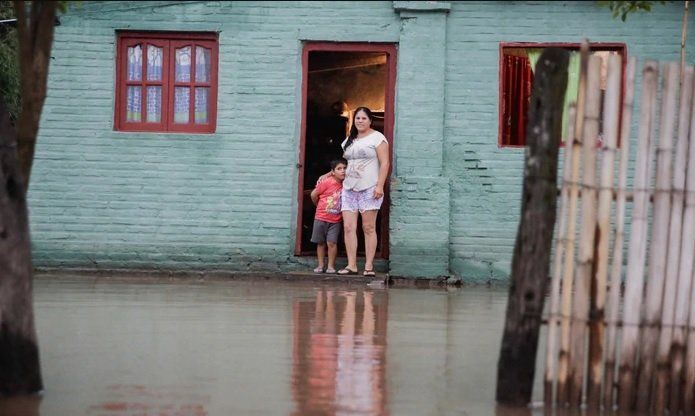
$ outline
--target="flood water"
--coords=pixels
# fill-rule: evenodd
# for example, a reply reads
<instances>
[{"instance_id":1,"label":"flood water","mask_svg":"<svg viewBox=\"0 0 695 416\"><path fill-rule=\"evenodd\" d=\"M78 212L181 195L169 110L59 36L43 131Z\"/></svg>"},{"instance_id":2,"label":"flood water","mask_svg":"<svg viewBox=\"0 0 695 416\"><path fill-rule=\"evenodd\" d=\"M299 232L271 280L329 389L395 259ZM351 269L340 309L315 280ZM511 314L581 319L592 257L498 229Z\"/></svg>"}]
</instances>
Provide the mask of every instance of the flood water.
<instances>
[{"instance_id":1,"label":"flood water","mask_svg":"<svg viewBox=\"0 0 695 416\"><path fill-rule=\"evenodd\" d=\"M365 285L270 281L263 282L130 279L53 278L41 277L35 280L35 311L45 389L40 399L26 398L0 402L0 414L57 416L98 415L477 415L540 414L540 410L517 412L502 411L494 406L496 367L506 305L506 290L485 288L431 289L371 288ZM537 382L536 397L542 393Z\"/></svg>"}]
</instances>

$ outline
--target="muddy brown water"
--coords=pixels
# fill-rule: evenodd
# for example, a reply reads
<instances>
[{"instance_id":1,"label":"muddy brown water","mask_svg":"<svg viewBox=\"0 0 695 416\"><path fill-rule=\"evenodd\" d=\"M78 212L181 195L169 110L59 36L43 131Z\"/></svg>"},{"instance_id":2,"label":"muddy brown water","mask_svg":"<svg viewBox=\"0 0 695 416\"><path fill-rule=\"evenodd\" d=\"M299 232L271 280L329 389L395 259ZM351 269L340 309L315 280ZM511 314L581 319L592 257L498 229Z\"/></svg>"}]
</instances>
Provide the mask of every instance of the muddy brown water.
<instances>
[{"instance_id":1,"label":"muddy brown water","mask_svg":"<svg viewBox=\"0 0 695 416\"><path fill-rule=\"evenodd\" d=\"M373 288L361 283L210 281L194 280L84 278L42 277L35 279L35 311L45 389L41 396L0 401L0 415L76 416L81 415L196 415L543 415L542 409L500 409L494 405L496 366L506 304L506 288L471 287L440 289ZM540 400L540 382L533 393Z\"/></svg>"}]
</instances>

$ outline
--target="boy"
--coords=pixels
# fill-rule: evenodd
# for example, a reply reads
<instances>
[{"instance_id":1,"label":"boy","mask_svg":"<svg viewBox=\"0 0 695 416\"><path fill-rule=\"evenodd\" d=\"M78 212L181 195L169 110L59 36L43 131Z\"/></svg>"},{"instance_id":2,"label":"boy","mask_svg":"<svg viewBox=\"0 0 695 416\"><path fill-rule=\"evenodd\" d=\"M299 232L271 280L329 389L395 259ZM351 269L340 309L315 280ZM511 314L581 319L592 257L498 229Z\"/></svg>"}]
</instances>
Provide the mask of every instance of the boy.
<instances>
[{"instance_id":1,"label":"boy","mask_svg":"<svg viewBox=\"0 0 695 416\"><path fill-rule=\"evenodd\" d=\"M313 203L317 205L313 227L311 241L317 244L317 252L318 266L314 269L314 273L324 273L324 259L327 248L328 254L328 266L325 273L335 273L335 261L337 254L337 243L342 227L341 203L342 183L345 178L345 172L348 162L343 158L330 161L331 171L330 176L316 185L310 196Z\"/></svg>"}]
</instances>

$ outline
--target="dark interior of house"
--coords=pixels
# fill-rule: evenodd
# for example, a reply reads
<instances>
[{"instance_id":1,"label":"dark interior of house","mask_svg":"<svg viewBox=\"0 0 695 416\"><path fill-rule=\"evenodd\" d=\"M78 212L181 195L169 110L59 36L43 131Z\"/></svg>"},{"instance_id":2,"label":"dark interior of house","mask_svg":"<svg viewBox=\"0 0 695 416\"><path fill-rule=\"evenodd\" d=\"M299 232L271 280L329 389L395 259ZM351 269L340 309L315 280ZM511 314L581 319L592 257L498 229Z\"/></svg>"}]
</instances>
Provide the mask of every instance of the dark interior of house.
<instances>
[{"instance_id":1,"label":"dark interior of house","mask_svg":"<svg viewBox=\"0 0 695 416\"><path fill-rule=\"evenodd\" d=\"M310 241L315 208L310 198L310 194L320 176L330 171L330 161L342 157L341 143L349 133L354 109L361 106L369 107L374 116L372 128L384 133L384 113L387 72L386 57L385 53L314 51L309 53L308 84L306 118L306 136L304 162L303 200L301 252L305 255L315 255L315 245ZM358 227L358 255L364 255L364 240L359 222ZM343 237L339 237L339 256L345 256ZM381 209L377 222L377 235L381 238ZM377 258L381 254L377 248Z\"/></svg>"}]
</instances>

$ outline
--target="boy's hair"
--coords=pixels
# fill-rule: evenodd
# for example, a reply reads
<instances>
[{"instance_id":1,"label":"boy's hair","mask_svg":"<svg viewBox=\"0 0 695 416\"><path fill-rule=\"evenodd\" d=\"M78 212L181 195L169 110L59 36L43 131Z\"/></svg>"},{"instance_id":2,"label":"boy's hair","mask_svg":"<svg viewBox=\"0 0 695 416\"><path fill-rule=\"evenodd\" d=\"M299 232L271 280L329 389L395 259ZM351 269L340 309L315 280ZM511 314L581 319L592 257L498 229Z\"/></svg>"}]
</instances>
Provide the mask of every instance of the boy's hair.
<instances>
[{"instance_id":1,"label":"boy's hair","mask_svg":"<svg viewBox=\"0 0 695 416\"><path fill-rule=\"evenodd\" d=\"M335 169L339 164L343 164L347 166L347 160L344 158L338 158L340 159L335 159L330 162L330 167L331 171Z\"/></svg>"}]
</instances>

